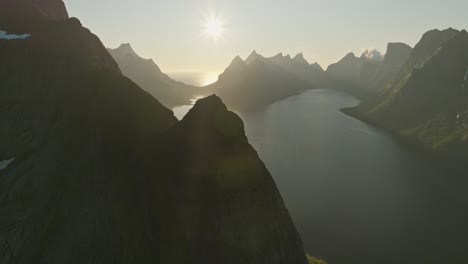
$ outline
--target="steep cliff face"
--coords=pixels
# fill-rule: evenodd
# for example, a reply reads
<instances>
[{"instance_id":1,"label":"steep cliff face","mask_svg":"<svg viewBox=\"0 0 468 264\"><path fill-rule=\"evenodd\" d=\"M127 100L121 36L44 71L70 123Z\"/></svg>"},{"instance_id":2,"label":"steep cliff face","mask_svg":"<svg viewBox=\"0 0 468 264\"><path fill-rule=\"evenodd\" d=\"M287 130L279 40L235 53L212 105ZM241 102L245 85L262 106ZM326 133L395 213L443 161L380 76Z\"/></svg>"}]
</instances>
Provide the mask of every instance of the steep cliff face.
<instances>
[{"instance_id":1,"label":"steep cliff face","mask_svg":"<svg viewBox=\"0 0 468 264\"><path fill-rule=\"evenodd\" d=\"M403 66L407 61L413 49L406 44L402 43L389 43L387 46L387 51L384 57L382 64L378 67L376 72L374 76L368 82L367 86L374 90L374 94L378 93L385 89L386 85L392 82Z\"/></svg>"},{"instance_id":2,"label":"steep cliff face","mask_svg":"<svg viewBox=\"0 0 468 264\"><path fill-rule=\"evenodd\" d=\"M62 0L1 0L0 3L1 7L0 12L0 18L7 18L34 19L63 20L68 18L68 13L66 9L65 5Z\"/></svg>"},{"instance_id":3,"label":"steep cliff face","mask_svg":"<svg viewBox=\"0 0 468 264\"><path fill-rule=\"evenodd\" d=\"M121 73L117 65L97 37L81 26L77 19L55 21L45 20L6 19L5 30L14 33L30 33L30 38L0 41L0 164L0 263L10 264L49 263L54 264L73 263L252 263L305 264L305 258L300 240L270 175L244 136L242 122L215 97L201 101L180 124L170 111Z\"/></svg>"},{"instance_id":4,"label":"steep cliff face","mask_svg":"<svg viewBox=\"0 0 468 264\"><path fill-rule=\"evenodd\" d=\"M384 89L387 84L391 83L407 61L410 55L412 48L405 44L401 43L389 43L387 47L387 51L384 56L379 52L375 50L365 51L360 58L356 57L352 52L348 54L338 62L329 66L326 72L332 80L332 87L352 94L361 98L366 98L374 96L380 93Z\"/></svg>"}]
</instances>

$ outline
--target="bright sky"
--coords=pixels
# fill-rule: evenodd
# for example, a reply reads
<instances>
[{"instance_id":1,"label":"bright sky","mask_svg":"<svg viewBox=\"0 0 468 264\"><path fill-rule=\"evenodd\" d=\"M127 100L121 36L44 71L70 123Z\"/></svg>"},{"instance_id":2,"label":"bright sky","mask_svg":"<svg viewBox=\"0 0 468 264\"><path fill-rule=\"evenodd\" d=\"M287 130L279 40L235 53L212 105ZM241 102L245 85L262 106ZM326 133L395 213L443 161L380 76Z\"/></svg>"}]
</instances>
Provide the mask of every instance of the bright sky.
<instances>
[{"instance_id":1,"label":"bright sky","mask_svg":"<svg viewBox=\"0 0 468 264\"><path fill-rule=\"evenodd\" d=\"M137 53L146 58L152 58L166 72L201 71L222 72L235 56L239 55L244 58L254 50L266 56L271 56L280 52L293 55L300 52L311 62L318 62L325 67L352 51L359 55L367 48L376 48L384 52L388 42L404 42L414 46L424 32L435 28L444 29L450 27L458 29L468 29L468 0L462 0L320 0L164 0L64 0L71 16L78 17L82 23L100 37L106 46L115 48L121 43L131 43ZM223 22L223 31L219 32L218 25L214 22L215 32L220 35L215 38L206 34L205 26L211 16Z\"/></svg>"}]
</instances>

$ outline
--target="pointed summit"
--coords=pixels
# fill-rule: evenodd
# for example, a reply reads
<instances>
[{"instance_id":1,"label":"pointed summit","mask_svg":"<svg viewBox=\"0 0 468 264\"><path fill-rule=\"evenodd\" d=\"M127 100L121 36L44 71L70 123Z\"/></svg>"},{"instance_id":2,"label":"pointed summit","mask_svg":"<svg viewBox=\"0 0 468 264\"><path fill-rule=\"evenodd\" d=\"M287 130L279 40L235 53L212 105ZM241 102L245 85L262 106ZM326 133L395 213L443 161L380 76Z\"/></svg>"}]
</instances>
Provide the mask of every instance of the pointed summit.
<instances>
[{"instance_id":1,"label":"pointed summit","mask_svg":"<svg viewBox=\"0 0 468 264\"><path fill-rule=\"evenodd\" d=\"M277 59L285 57L284 56L282 52L281 52L276 55L271 58L273 59Z\"/></svg>"},{"instance_id":2,"label":"pointed summit","mask_svg":"<svg viewBox=\"0 0 468 264\"><path fill-rule=\"evenodd\" d=\"M122 43L118 48L114 49L108 49L114 58L121 58L127 56L137 57L140 58L140 56L135 52L130 43Z\"/></svg>"},{"instance_id":3,"label":"pointed summit","mask_svg":"<svg viewBox=\"0 0 468 264\"><path fill-rule=\"evenodd\" d=\"M227 71L232 71L236 70L243 69L247 66L246 62L244 62L240 56L236 56L232 61L231 63L226 70Z\"/></svg>"},{"instance_id":4,"label":"pointed summit","mask_svg":"<svg viewBox=\"0 0 468 264\"><path fill-rule=\"evenodd\" d=\"M245 65L245 63L240 56L236 56L231 63L231 65L242 64L240 65Z\"/></svg>"},{"instance_id":5,"label":"pointed summit","mask_svg":"<svg viewBox=\"0 0 468 264\"><path fill-rule=\"evenodd\" d=\"M260 55L254 50L248 57L245 61L248 65L249 64L253 62L258 59L262 60L265 59L264 57Z\"/></svg>"},{"instance_id":6,"label":"pointed summit","mask_svg":"<svg viewBox=\"0 0 468 264\"><path fill-rule=\"evenodd\" d=\"M351 52L347 54L343 59L353 59L357 58L353 52Z\"/></svg>"},{"instance_id":7,"label":"pointed summit","mask_svg":"<svg viewBox=\"0 0 468 264\"><path fill-rule=\"evenodd\" d=\"M293 60L298 63L304 64L305 65L309 65L309 62L304 58L303 53L300 53L296 55Z\"/></svg>"},{"instance_id":8,"label":"pointed summit","mask_svg":"<svg viewBox=\"0 0 468 264\"><path fill-rule=\"evenodd\" d=\"M316 62L309 65L313 68L313 69L318 71L319 72L324 72L324 70L321 66L321 65Z\"/></svg>"}]
</instances>

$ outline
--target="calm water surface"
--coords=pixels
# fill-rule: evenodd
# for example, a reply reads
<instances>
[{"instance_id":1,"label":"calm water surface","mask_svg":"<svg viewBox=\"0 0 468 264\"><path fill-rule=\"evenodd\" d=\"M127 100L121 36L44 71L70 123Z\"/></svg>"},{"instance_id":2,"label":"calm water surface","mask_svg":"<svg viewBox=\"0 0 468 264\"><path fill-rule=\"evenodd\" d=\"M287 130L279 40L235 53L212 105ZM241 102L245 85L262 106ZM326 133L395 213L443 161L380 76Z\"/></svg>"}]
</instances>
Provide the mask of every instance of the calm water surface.
<instances>
[{"instance_id":1,"label":"calm water surface","mask_svg":"<svg viewBox=\"0 0 468 264\"><path fill-rule=\"evenodd\" d=\"M465 174L456 173L454 167L439 166L414 152L402 146L385 132L342 114L339 109L356 105L358 101L349 95L329 90L313 90L274 104L260 111L251 113L238 113L244 121L248 138L270 170L303 239L306 252L327 259L331 264L434 263L468 263L468 197L466 190ZM180 118L185 112L179 111Z\"/></svg>"}]
</instances>

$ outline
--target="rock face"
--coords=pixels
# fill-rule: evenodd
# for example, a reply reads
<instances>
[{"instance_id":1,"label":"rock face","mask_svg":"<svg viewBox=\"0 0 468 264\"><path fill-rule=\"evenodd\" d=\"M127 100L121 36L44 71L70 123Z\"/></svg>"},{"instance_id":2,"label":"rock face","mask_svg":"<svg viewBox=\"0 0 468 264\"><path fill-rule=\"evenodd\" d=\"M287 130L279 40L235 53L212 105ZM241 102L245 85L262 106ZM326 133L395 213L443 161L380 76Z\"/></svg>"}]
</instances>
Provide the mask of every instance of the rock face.
<instances>
[{"instance_id":1,"label":"rock face","mask_svg":"<svg viewBox=\"0 0 468 264\"><path fill-rule=\"evenodd\" d=\"M306 264L301 241L269 173L245 137L242 123L236 115L228 111L219 98L213 96L199 102L183 121L178 122L171 112L120 72L119 68L100 41L75 19L57 21L13 19L4 27L9 32L30 32L32 37L16 40L0 40L0 159L2 166L0 175L0 263L11 264L48 263L52 264L111 263L215 264L219 263Z\"/></svg>"},{"instance_id":2,"label":"rock face","mask_svg":"<svg viewBox=\"0 0 468 264\"><path fill-rule=\"evenodd\" d=\"M368 81L367 86L374 90L375 94L380 92L384 89L386 85L393 81L396 76L402 68L407 61L413 49L406 44L402 43L389 43L387 47L387 51L384 57L382 64L378 67L374 76Z\"/></svg>"},{"instance_id":3,"label":"rock face","mask_svg":"<svg viewBox=\"0 0 468 264\"><path fill-rule=\"evenodd\" d=\"M254 52L249 57L244 63L240 57L236 57L225 71L219 77L218 81L206 88L211 89L216 92L231 109L245 111L260 108L293 95L314 87L309 83L266 58Z\"/></svg>"},{"instance_id":4,"label":"rock face","mask_svg":"<svg viewBox=\"0 0 468 264\"><path fill-rule=\"evenodd\" d=\"M367 100L360 106L351 110L351 113L362 117L410 138L432 150L446 151L460 156L465 155L467 147L468 131L468 96L464 84L464 77L468 68L468 33L464 31L456 31L452 29L441 31L430 31L424 35L395 79L384 91L380 96Z\"/></svg>"},{"instance_id":5,"label":"rock face","mask_svg":"<svg viewBox=\"0 0 468 264\"><path fill-rule=\"evenodd\" d=\"M161 69L150 59L143 59L134 51L130 44L122 44L118 49L107 49L118 64L123 74L132 80L149 93L156 98L167 107L172 107L176 105L188 104L190 99L194 96L204 94L201 89L175 81L161 71Z\"/></svg>"},{"instance_id":6,"label":"rock face","mask_svg":"<svg viewBox=\"0 0 468 264\"><path fill-rule=\"evenodd\" d=\"M68 19L68 13L65 6L62 0L1 0L0 3L1 7L0 12L0 18L3 17L26 19L38 19L59 20Z\"/></svg>"},{"instance_id":7,"label":"rock face","mask_svg":"<svg viewBox=\"0 0 468 264\"><path fill-rule=\"evenodd\" d=\"M329 66L326 72L332 80L332 87L342 90L361 98L365 98L376 95L382 91L385 86L394 79L407 61L412 50L408 45L401 43L388 43L387 52L384 56L376 50L367 50L358 58L352 53L347 54L343 59L336 63Z\"/></svg>"}]
</instances>

